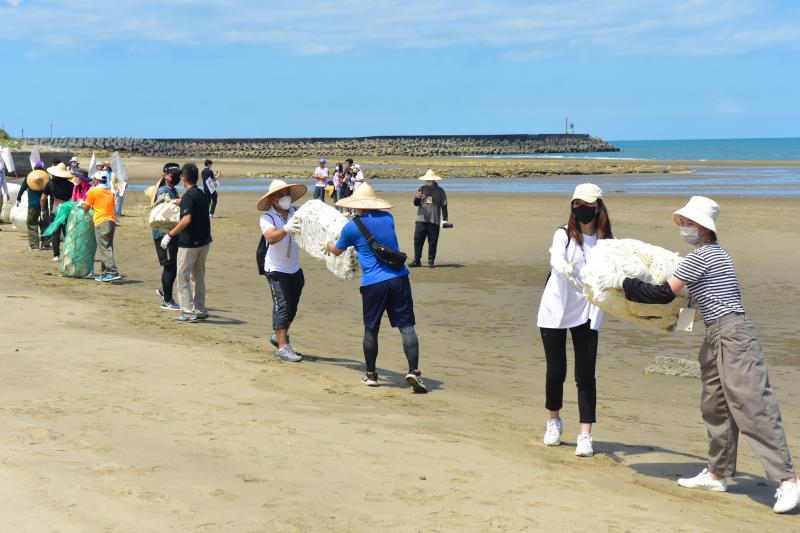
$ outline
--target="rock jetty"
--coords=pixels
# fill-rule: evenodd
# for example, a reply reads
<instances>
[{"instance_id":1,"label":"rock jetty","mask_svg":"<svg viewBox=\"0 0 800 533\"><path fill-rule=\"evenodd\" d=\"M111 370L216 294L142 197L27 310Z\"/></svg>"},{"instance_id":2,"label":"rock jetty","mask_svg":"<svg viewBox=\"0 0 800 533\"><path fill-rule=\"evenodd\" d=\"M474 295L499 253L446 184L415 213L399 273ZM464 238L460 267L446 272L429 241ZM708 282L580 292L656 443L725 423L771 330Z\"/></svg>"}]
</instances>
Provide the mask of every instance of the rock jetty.
<instances>
[{"instance_id":1,"label":"rock jetty","mask_svg":"<svg viewBox=\"0 0 800 533\"><path fill-rule=\"evenodd\" d=\"M584 134L521 134L515 135L395 136L360 137L356 138L271 138L249 139L161 139L77 137L26 139L27 143L79 151L92 150L124 152L128 155L162 157L167 156L188 158L195 157L226 158L291 158L322 154L330 158L399 156L410 157L466 156L598 152L615 152L619 149L599 138Z\"/></svg>"}]
</instances>

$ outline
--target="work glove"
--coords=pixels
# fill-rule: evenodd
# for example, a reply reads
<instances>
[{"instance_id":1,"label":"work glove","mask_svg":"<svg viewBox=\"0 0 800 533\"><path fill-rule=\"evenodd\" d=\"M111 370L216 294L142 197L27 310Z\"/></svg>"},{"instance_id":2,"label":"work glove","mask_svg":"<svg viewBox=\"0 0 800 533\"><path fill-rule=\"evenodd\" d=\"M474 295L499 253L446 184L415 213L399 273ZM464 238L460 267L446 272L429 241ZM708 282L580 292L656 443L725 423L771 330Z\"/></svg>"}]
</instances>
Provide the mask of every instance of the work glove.
<instances>
[{"instance_id":1,"label":"work glove","mask_svg":"<svg viewBox=\"0 0 800 533\"><path fill-rule=\"evenodd\" d=\"M293 217L284 224L283 228L286 233L294 234L300 232L300 227L299 223Z\"/></svg>"},{"instance_id":2,"label":"work glove","mask_svg":"<svg viewBox=\"0 0 800 533\"><path fill-rule=\"evenodd\" d=\"M604 274L599 276L598 283L600 287L605 290L612 289L622 289L624 280L628 277L624 274Z\"/></svg>"},{"instance_id":3,"label":"work glove","mask_svg":"<svg viewBox=\"0 0 800 533\"><path fill-rule=\"evenodd\" d=\"M166 250L168 248L169 244L172 239L171 235L167 234L162 237L162 239L160 245L161 248Z\"/></svg>"}]
</instances>

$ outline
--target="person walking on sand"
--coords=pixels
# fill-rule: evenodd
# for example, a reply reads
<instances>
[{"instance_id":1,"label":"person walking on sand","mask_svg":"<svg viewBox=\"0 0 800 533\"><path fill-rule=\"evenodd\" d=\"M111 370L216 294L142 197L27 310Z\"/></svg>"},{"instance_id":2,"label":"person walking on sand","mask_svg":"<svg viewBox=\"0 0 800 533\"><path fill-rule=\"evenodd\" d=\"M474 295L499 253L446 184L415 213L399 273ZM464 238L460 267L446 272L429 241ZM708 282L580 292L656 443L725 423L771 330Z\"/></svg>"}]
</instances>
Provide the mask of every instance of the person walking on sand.
<instances>
[{"instance_id":1,"label":"person walking on sand","mask_svg":"<svg viewBox=\"0 0 800 533\"><path fill-rule=\"evenodd\" d=\"M670 303L684 287L688 290L692 307L699 307L707 331L699 353L702 387L701 410L709 438L709 464L696 477L678 479L679 486L721 492L727 491L726 479L736 475L738 438L741 432L764 467L768 478L779 484L773 509L776 513L786 513L795 508L800 500L800 489L785 435L777 398L771 386L758 332L742 306L740 288L733 262L729 254L718 242L716 224L720 211L719 204L708 198L694 195L685 206L672 214L683 240L694 248L662 285L649 284L623 275L606 275L600 282L601 287L623 289L627 300L649 304Z\"/></svg>"},{"instance_id":2,"label":"person walking on sand","mask_svg":"<svg viewBox=\"0 0 800 533\"><path fill-rule=\"evenodd\" d=\"M580 273L598 240L613 238L610 219L599 187L590 183L577 185L570 201L570 212L567 224L558 228L555 232L549 252L551 268L540 303L537 319L546 359L546 389L545 408L550 412L543 440L546 446L560 446L563 427L560 413L563 403L563 390L567 369L566 345L567 331L571 333L575 358L574 376L577 388L580 429L575 452L576 457L593 457L592 425L596 422L596 383L595 372L599 331L603 321L603 312L587 300L581 288Z\"/></svg>"},{"instance_id":3,"label":"person walking on sand","mask_svg":"<svg viewBox=\"0 0 800 533\"><path fill-rule=\"evenodd\" d=\"M370 184L361 184L351 196L337 202L337 206L357 211L358 216L346 223L337 242L328 241L323 250L339 257L349 246L355 246L362 271L361 291L364 328L363 348L367 372L361 381L368 386L377 386L379 378L376 369L378 350L378 337L383 313L388 313L391 326L399 329L408 366L405 382L413 388L415 393L426 393L427 389L418 366L419 354L419 343L415 328L415 319L409 273L404 263L406 254L400 254L393 218L386 210L393 208L390 203L377 197ZM394 251L400 257L378 258L371 242L377 247L378 243ZM386 260L392 261L396 266L391 266Z\"/></svg>"},{"instance_id":4,"label":"person walking on sand","mask_svg":"<svg viewBox=\"0 0 800 533\"><path fill-rule=\"evenodd\" d=\"M161 279L161 287L155 291L161 297L162 301L160 308L164 310L177 311L181 309L180 305L174 301L173 289L177 274L178 239L171 239L166 248L161 248L161 243L166 233L152 229L152 235L159 263L162 268ZM156 190L153 197L153 205L166 202L172 202L179 203L179 195L175 187L179 183L181 168L177 163L166 163L163 168L163 175L156 184Z\"/></svg>"},{"instance_id":5,"label":"person walking on sand","mask_svg":"<svg viewBox=\"0 0 800 533\"><path fill-rule=\"evenodd\" d=\"M210 203L209 216L214 219L218 200L218 182L221 177L221 171L213 171L212 169L213 161L206 159L204 162L204 167L201 176L203 191L206 195Z\"/></svg>"},{"instance_id":6,"label":"person walking on sand","mask_svg":"<svg viewBox=\"0 0 800 533\"><path fill-rule=\"evenodd\" d=\"M340 199L342 198L341 193L344 177L344 173L342 163L337 163L336 166L332 181L333 181L333 200L334 204Z\"/></svg>"},{"instance_id":7,"label":"person walking on sand","mask_svg":"<svg viewBox=\"0 0 800 533\"><path fill-rule=\"evenodd\" d=\"M99 171L92 176L94 187L89 190L85 201L81 204L84 211L93 210L93 220L95 228L97 251L101 265L101 273L94 280L101 282L110 282L121 279L115 260L113 248L114 237L116 225L114 196L107 184L109 174L105 171Z\"/></svg>"},{"instance_id":8,"label":"person walking on sand","mask_svg":"<svg viewBox=\"0 0 800 533\"><path fill-rule=\"evenodd\" d=\"M313 199L318 199L324 202L325 200L325 188L327 185L329 174L329 170L326 166L326 159L320 159L319 166L314 170L313 179L315 179L315 183Z\"/></svg>"},{"instance_id":9,"label":"person walking on sand","mask_svg":"<svg viewBox=\"0 0 800 533\"><path fill-rule=\"evenodd\" d=\"M409 266L414 267L421 267L421 257L426 238L428 243L428 264L429 268L434 268L440 229L448 221L448 204L446 192L437 183L442 179L430 168L424 176L417 179L427 183L419 188L413 202L417 209L414 236L414 259Z\"/></svg>"},{"instance_id":10,"label":"person walking on sand","mask_svg":"<svg viewBox=\"0 0 800 533\"><path fill-rule=\"evenodd\" d=\"M269 341L276 347L275 358L282 361L299 362L303 358L294 351L290 342L289 329L296 316L300 299L304 285L304 275L299 263L300 247L288 233L296 224L293 216L296 210L292 203L302 197L307 191L307 186L297 184L291 185L278 178L270 183L269 190L258 202L257 209L262 212L260 219L260 229L266 245L263 267L273 300L272 325L274 333Z\"/></svg>"},{"instance_id":11,"label":"person walking on sand","mask_svg":"<svg viewBox=\"0 0 800 533\"><path fill-rule=\"evenodd\" d=\"M75 171L72 172L73 176L72 182L74 186L71 197L71 201L78 202L86 199L87 194L91 186L91 180L88 175L85 174L85 170L79 168Z\"/></svg>"},{"instance_id":12,"label":"person walking on sand","mask_svg":"<svg viewBox=\"0 0 800 533\"><path fill-rule=\"evenodd\" d=\"M51 178L46 185L42 193L42 208L44 212L48 199L50 203L50 215L48 221L48 225L54 221L56 217L57 211L60 205L72 199L74 185L71 180L74 176L64 163L59 163L58 165L48 168L47 171ZM57 263L60 259L60 247L62 236L66 235L65 227L62 225L51 233L51 239L53 254L52 260Z\"/></svg>"},{"instance_id":13,"label":"person walking on sand","mask_svg":"<svg viewBox=\"0 0 800 533\"><path fill-rule=\"evenodd\" d=\"M199 173L197 166L191 163L183 166L181 170L181 177L185 192L180 201L180 222L161 239L160 248L167 250L173 238L178 238L177 270L179 301L182 313L175 320L188 323L209 318L205 303L206 294L205 279L206 262L212 240L210 228L209 206L207 196L197 188Z\"/></svg>"},{"instance_id":14,"label":"person walking on sand","mask_svg":"<svg viewBox=\"0 0 800 533\"><path fill-rule=\"evenodd\" d=\"M42 192L49 180L49 176L45 170L43 162L37 162L34 169L30 172L22 183L18 192L16 200L16 206L20 203L23 195L27 191L28 206L26 223L30 250L49 249L51 246L50 241L50 237L42 236L48 224L48 220L45 212L41 209Z\"/></svg>"}]
</instances>

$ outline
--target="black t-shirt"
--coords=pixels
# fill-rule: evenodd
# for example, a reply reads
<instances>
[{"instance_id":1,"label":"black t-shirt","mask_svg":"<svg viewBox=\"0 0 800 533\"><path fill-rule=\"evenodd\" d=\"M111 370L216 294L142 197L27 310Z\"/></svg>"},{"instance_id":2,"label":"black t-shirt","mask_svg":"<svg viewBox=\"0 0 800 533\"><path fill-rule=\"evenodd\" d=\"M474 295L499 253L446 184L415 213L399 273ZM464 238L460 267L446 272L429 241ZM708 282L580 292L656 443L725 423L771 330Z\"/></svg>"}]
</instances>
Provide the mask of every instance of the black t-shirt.
<instances>
[{"instance_id":1,"label":"black t-shirt","mask_svg":"<svg viewBox=\"0 0 800 533\"><path fill-rule=\"evenodd\" d=\"M53 197L58 200L65 201L70 201L72 195L74 184L69 180L65 178L56 177L48 181L42 194Z\"/></svg>"},{"instance_id":2,"label":"black t-shirt","mask_svg":"<svg viewBox=\"0 0 800 533\"><path fill-rule=\"evenodd\" d=\"M191 215L191 223L178 235L178 242L180 247L189 248L195 248L200 247L212 242L210 227L209 207L209 203L206 195L195 186L187 190L184 194L181 200L181 217L187 215Z\"/></svg>"},{"instance_id":3,"label":"black t-shirt","mask_svg":"<svg viewBox=\"0 0 800 533\"><path fill-rule=\"evenodd\" d=\"M204 168L201 174L202 183L205 194L210 195L211 193L206 184L207 179L212 178L213 180L214 175L213 171L209 168Z\"/></svg>"}]
</instances>

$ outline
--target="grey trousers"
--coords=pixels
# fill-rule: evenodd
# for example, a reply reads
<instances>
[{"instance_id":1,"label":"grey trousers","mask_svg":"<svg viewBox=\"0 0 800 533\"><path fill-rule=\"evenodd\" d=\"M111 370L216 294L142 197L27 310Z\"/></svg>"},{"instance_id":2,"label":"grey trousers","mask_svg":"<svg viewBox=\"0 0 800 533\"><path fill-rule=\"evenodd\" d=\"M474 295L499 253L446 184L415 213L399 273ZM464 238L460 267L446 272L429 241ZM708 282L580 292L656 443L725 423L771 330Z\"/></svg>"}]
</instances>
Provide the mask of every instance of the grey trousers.
<instances>
[{"instance_id":1,"label":"grey trousers","mask_svg":"<svg viewBox=\"0 0 800 533\"><path fill-rule=\"evenodd\" d=\"M118 273L113 252L113 240L116 226L115 222L109 220L100 224L95 227L95 232L97 248L97 255L101 264L101 274L116 274Z\"/></svg>"},{"instance_id":2,"label":"grey trousers","mask_svg":"<svg viewBox=\"0 0 800 533\"><path fill-rule=\"evenodd\" d=\"M197 248L189 248L179 247L177 258L177 283L179 303L184 314L194 316L198 314L207 314L205 303L206 292L205 283L205 266L210 247L210 243Z\"/></svg>"},{"instance_id":3,"label":"grey trousers","mask_svg":"<svg viewBox=\"0 0 800 533\"><path fill-rule=\"evenodd\" d=\"M702 414L709 437L709 471L721 476L732 477L736 472L738 436L741 432L764 467L768 478L777 481L796 476L787 444L777 399L770 385L761 345L755 327L745 315L730 314L724 316L707 326L706 336L699 354L703 389L701 405Z\"/></svg>"}]
</instances>

